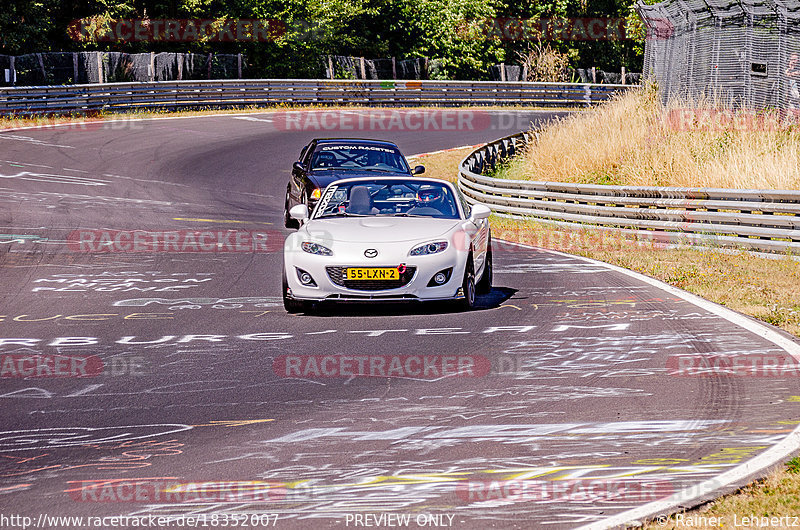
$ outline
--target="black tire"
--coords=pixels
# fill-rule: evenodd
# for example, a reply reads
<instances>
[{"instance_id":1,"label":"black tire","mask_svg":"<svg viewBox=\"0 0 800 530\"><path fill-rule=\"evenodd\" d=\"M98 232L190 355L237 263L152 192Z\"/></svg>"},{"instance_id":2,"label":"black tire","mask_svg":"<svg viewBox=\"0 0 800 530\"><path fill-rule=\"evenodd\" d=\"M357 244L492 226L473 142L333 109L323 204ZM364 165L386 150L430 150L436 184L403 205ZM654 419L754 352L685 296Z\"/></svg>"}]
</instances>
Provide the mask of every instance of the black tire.
<instances>
[{"instance_id":1,"label":"black tire","mask_svg":"<svg viewBox=\"0 0 800 530\"><path fill-rule=\"evenodd\" d=\"M487 294L492 290L493 272L491 239L489 242L483 274L476 286L476 292L479 294Z\"/></svg>"},{"instance_id":2,"label":"black tire","mask_svg":"<svg viewBox=\"0 0 800 530\"><path fill-rule=\"evenodd\" d=\"M289 215L289 189L287 186L287 190L285 199L285 203L284 222L286 228L294 229L299 228L299 224L296 220L292 219Z\"/></svg>"},{"instance_id":3,"label":"black tire","mask_svg":"<svg viewBox=\"0 0 800 530\"><path fill-rule=\"evenodd\" d=\"M293 314L307 311L310 307L310 303L303 301L295 300L287 296L288 284L286 277L285 268L282 274L282 290L283 304L286 311Z\"/></svg>"},{"instance_id":4,"label":"black tire","mask_svg":"<svg viewBox=\"0 0 800 530\"><path fill-rule=\"evenodd\" d=\"M471 255L467 263L462 284L462 289L464 298L460 300L460 305L463 310L470 310L475 307L476 295L476 290L474 272L474 268Z\"/></svg>"}]
</instances>

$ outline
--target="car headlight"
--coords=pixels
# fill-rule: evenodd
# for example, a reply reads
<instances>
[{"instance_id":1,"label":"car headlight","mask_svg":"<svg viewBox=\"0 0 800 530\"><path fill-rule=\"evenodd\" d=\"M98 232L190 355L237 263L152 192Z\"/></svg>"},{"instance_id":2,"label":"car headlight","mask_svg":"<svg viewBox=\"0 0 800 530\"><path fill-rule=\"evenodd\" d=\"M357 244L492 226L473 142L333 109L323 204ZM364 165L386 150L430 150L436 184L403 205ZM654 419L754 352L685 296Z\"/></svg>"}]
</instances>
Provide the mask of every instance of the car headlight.
<instances>
[{"instance_id":1,"label":"car headlight","mask_svg":"<svg viewBox=\"0 0 800 530\"><path fill-rule=\"evenodd\" d=\"M448 248L448 244L445 240L440 242L428 243L414 248L410 251L410 255L413 256L426 255L438 253L443 251Z\"/></svg>"},{"instance_id":2,"label":"car headlight","mask_svg":"<svg viewBox=\"0 0 800 530\"><path fill-rule=\"evenodd\" d=\"M310 196L311 199L314 200L318 200L321 196L321 189L317 188L315 188L312 192Z\"/></svg>"},{"instance_id":3,"label":"car headlight","mask_svg":"<svg viewBox=\"0 0 800 530\"><path fill-rule=\"evenodd\" d=\"M301 245L302 250L308 253L316 255L328 256L332 256L332 251L328 248L324 246L317 243L311 242L303 242Z\"/></svg>"}]
</instances>

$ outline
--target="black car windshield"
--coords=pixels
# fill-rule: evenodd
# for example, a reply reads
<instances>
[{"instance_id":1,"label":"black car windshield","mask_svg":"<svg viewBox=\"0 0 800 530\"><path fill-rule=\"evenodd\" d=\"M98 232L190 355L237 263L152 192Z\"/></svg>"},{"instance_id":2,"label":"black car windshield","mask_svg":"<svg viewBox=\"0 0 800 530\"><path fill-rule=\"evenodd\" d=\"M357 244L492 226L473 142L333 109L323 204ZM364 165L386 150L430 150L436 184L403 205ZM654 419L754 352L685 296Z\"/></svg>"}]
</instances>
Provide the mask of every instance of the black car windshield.
<instances>
[{"instance_id":1,"label":"black car windshield","mask_svg":"<svg viewBox=\"0 0 800 530\"><path fill-rule=\"evenodd\" d=\"M340 144L324 144L318 145L311 158L310 166L311 170L370 170L409 173L409 168L402 154L394 147L387 145L375 145L348 143Z\"/></svg>"},{"instance_id":2,"label":"black car windshield","mask_svg":"<svg viewBox=\"0 0 800 530\"><path fill-rule=\"evenodd\" d=\"M392 216L427 217L449 219L460 219L455 196L449 186L430 181L400 180L363 180L332 184L326 188L314 212L314 218L361 216Z\"/></svg>"}]
</instances>

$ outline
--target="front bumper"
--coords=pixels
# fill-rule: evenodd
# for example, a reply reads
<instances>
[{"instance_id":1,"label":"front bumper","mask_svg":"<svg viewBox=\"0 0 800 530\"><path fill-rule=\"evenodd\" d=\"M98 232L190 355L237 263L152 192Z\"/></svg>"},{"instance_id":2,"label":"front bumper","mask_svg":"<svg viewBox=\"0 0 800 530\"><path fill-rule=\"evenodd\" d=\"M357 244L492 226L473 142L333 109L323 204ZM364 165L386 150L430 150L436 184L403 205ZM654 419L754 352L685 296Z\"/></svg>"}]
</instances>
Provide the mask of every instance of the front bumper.
<instances>
[{"instance_id":1,"label":"front bumper","mask_svg":"<svg viewBox=\"0 0 800 530\"><path fill-rule=\"evenodd\" d=\"M379 250L382 259L359 261L349 256L317 256L298 251L284 252L284 264L288 287L287 296L292 299L307 301L364 302L403 302L449 300L457 300L463 298L461 287L466 261L466 255L453 249L449 249L438 254L423 256L396 255L388 257L391 253ZM396 267L401 264L415 268L412 278L406 284L399 287L385 289L369 290L347 287L332 280L326 267L346 268L351 267ZM448 281L442 285L428 287L429 283L435 274L449 268L453 268ZM298 277L298 269L307 272L314 280L316 287L310 287L302 284Z\"/></svg>"}]
</instances>

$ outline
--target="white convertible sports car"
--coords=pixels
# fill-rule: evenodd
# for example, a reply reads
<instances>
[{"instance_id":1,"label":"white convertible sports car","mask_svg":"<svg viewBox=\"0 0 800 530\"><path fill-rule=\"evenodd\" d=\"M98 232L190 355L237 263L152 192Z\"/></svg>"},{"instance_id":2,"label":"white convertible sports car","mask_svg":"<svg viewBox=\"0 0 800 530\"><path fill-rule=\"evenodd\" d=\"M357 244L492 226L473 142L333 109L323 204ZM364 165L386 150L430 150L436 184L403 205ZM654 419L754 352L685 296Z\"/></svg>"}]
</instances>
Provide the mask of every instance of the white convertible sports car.
<instances>
[{"instance_id":1,"label":"white convertible sports car","mask_svg":"<svg viewBox=\"0 0 800 530\"><path fill-rule=\"evenodd\" d=\"M396 177L361 177L337 181L326 187L311 216L306 205L293 206L289 215L302 226L285 240L282 290L285 309L290 312L306 311L313 302L326 301L359 302L457 300L467 309L474 307L476 294L491 290L492 276L491 236L488 220L490 209L482 204L469 205L457 188L445 181L415 177L400 178Z\"/></svg>"}]
</instances>

